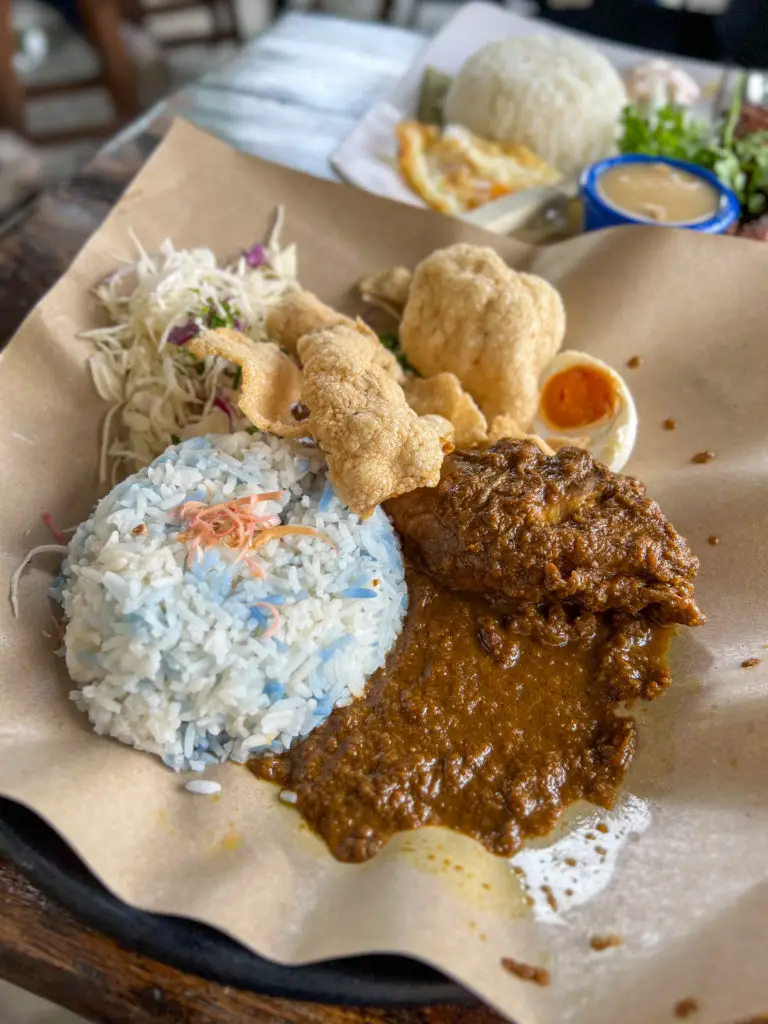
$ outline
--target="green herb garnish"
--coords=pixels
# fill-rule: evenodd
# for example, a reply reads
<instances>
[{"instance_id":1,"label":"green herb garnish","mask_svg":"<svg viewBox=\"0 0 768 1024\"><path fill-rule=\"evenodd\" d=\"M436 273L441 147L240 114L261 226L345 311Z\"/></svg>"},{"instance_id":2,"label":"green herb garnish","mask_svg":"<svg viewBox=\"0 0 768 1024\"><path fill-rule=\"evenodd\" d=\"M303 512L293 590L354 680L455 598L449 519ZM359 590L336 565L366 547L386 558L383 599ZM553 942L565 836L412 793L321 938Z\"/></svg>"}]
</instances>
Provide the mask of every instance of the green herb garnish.
<instances>
[{"instance_id":1,"label":"green herb garnish","mask_svg":"<svg viewBox=\"0 0 768 1024\"><path fill-rule=\"evenodd\" d=\"M206 326L212 329L223 328L232 328L239 329L240 324L239 311L235 305L228 300L221 300L219 304L220 310L211 300L203 306L202 313Z\"/></svg>"},{"instance_id":2,"label":"green herb garnish","mask_svg":"<svg viewBox=\"0 0 768 1024\"><path fill-rule=\"evenodd\" d=\"M622 114L622 134L619 145L621 152L653 155L689 161L715 173L719 180L735 193L741 205L743 218L749 219L764 212L768 206L768 131L759 131L738 138L735 133L740 116L744 90L743 81L736 91L728 115L719 126L712 127L692 117L682 108L667 104L645 118L635 106L626 107Z\"/></svg>"},{"instance_id":3,"label":"green herb garnish","mask_svg":"<svg viewBox=\"0 0 768 1024\"><path fill-rule=\"evenodd\" d=\"M177 445L181 443L181 438L176 434L171 434L171 443L175 445Z\"/></svg>"},{"instance_id":4,"label":"green herb garnish","mask_svg":"<svg viewBox=\"0 0 768 1024\"><path fill-rule=\"evenodd\" d=\"M413 368L402 351L397 334L393 332L383 332L378 336L382 345L394 354L404 371L412 373L419 376L418 372Z\"/></svg>"},{"instance_id":5,"label":"green herb garnish","mask_svg":"<svg viewBox=\"0 0 768 1024\"><path fill-rule=\"evenodd\" d=\"M239 366L237 366L234 371L233 376L233 389L237 390L240 389L242 380L242 368Z\"/></svg>"},{"instance_id":6,"label":"green herb garnish","mask_svg":"<svg viewBox=\"0 0 768 1024\"><path fill-rule=\"evenodd\" d=\"M245 428L245 432L251 435L255 435L258 431L258 430L259 429L254 426L249 426Z\"/></svg>"},{"instance_id":7,"label":"green herb garnish","mask_svg":"<svg viewBox=\"0 0 768 1024\"><path fill-rule=\"evenodd\" d=\"M690 118L683 108L667 104L646 118L635 106L627 106L620 117L623 131L619 145L621 152L662 156L699 163L709 144L712 132L711 128L703 122Z\"/></svg>"}]
</instances>

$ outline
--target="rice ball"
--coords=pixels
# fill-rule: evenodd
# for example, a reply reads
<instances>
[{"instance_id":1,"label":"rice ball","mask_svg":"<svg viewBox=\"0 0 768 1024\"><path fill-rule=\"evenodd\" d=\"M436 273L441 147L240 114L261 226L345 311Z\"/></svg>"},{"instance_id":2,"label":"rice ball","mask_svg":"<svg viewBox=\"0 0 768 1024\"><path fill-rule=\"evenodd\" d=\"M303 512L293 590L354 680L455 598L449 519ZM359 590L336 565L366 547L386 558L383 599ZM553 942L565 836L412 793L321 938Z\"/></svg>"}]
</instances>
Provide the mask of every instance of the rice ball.
<instances>
[{"instance_id":1,"label":"rice ball","mask_svg":"<svg viewBox=\"0 0 768 1024\"><path fill-rule=\"evenodd\" d=\"M577 173L585 166L614 153L621 111L627 102L626 90L618 73L604 56L591 47L571 38L552 35L535 35L506 39L486 45L468 60L447 93L444 109L446 123L464 125L479 136L498 141L522 143L566 175Z\"/></svg>"},{"instance_id":2,"label":"rice ball","mask_svg":"<svg viewBox=\"0 0 768 1024\"><path fill-rule=\"evenodd\" d=\"M78 687L70 695L98 732L157 755L173 770L202 770L209 764L284 749L325 720L334 708L360 695L370 674L380 667L401 630L407 599L403 560L395 531L381 507L363 522L334 494L321 451L265 434L240 433L194 438L171 447L149 466L117 485L76 531L52 595L62 604L66 623L65 650L68 672Z\"/></svg>"}]
</instances>

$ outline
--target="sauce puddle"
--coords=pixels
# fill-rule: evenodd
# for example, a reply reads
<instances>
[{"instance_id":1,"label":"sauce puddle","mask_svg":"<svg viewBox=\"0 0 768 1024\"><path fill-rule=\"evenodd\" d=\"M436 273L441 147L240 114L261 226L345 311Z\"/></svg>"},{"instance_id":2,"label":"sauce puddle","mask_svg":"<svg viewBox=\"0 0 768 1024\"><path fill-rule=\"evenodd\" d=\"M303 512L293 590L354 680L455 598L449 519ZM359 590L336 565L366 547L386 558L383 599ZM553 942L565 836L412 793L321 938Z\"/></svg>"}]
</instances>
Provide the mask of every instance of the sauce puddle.
<instances>
[{"instance_id":1,"label":"sauce puddle","mask_svg":"<svg viewBox=\"0 0 768 1024\"><path fill-rule=\"evenodd\" d=\"M327 721L285 754L250 761L251 772L295 792L297 808L340 861L360 862L371 858L394 833L440 824L477 839L494 855L512 856L527 837L547 834L568 805L581 798L610 808L635 750L635 723L618 713L620 702L656 697L671 682L665 659L672 630L634 616L597 619L593 635L554 647L512 631L503 615L481 596L450 591L409 567L409 609L405 626L385 666L371 677L362 696L348 707L336 709Z\"/></svg>"}]
</instances>

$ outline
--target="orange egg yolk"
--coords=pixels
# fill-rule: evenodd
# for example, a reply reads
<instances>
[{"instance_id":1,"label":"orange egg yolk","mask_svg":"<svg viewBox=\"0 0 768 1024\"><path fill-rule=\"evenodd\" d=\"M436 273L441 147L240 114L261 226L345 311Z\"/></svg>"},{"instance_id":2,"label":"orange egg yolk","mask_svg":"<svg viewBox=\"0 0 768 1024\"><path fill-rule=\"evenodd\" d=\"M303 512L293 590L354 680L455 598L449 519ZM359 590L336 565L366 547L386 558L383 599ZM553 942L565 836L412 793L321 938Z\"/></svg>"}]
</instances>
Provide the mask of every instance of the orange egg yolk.
<instances>
[{"instance_id":1,"label":"orange egg yolk","mask_svg":"<svg viewBox=\"0 0 768 1024\"><path fill-rule=\"evenodd\" d=\"M544 385L540 402L541 415L554 427L560 429L569 429L583 427L600 421L614 413L616 400L615 387L610 377L599 369L587 366L574 366L552 376Z\"/></svg>"}]
</instances>

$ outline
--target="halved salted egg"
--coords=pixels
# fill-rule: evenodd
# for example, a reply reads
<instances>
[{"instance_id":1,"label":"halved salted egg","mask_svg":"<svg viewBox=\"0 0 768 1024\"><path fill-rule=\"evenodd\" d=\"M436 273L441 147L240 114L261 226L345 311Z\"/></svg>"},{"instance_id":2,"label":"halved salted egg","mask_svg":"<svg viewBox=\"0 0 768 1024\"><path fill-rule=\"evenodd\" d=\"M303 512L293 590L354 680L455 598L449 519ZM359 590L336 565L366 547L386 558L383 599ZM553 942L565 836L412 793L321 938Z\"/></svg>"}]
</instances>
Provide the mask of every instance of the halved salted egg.
<instances>
[{"instance_id":1,"label":"halved salted egg","mask_svg":"<svg viewBox=\"0 0 768 1024\"><path fill-rule=\"evenodd\" d=\"M581 352L566 351L557 355L547 366L541 375L539 407L531 428L555 448L570 443L589 450L597 459L613 471L621 471L631 455L636 438L638 418L633 398L623 378L603 361Z\"/></svg>"}]
</instances>

